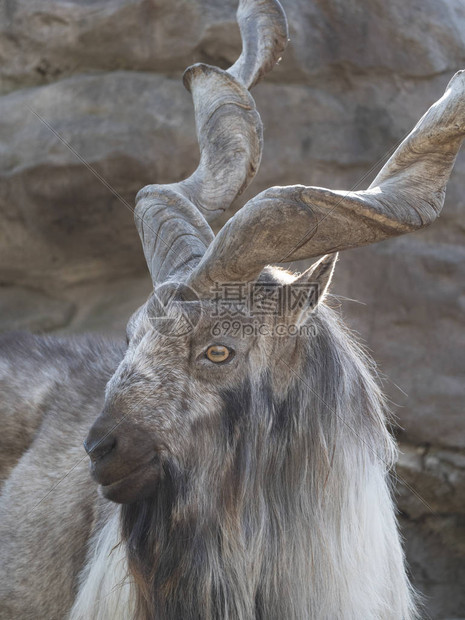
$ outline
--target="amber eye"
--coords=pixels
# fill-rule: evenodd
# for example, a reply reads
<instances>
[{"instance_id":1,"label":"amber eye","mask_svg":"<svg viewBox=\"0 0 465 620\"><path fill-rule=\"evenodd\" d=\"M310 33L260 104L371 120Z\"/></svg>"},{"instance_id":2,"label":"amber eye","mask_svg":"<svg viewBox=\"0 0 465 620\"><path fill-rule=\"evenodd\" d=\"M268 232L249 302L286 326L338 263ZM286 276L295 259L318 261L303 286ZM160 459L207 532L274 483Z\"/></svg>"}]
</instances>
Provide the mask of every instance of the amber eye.
<instances>
[{"instance_id":1,"label":"amber eye","mask_svg":"<svg viewBox=\"0 0 465 620\"><path fill-rule=\"evenodd\" d=\"M210 345L206 351L206 357L211 361L215 363L220 363L225 361L231 356L233 352L227 347L223 345Z\"/></svg>"}]
</instances>

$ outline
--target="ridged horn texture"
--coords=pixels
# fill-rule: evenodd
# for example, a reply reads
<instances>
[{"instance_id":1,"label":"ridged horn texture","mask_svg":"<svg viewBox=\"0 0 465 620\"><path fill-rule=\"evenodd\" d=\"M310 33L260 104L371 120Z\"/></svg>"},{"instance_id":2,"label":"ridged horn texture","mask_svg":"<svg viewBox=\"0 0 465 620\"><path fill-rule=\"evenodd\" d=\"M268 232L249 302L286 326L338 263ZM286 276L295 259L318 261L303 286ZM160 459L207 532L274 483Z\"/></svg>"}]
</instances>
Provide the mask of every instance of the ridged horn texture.
<instances>
[{"instance_id":1,"label":"ridged horn texture","mask_svg":"<svg viewBox=\"0 0 465 620\"><path fill-rule=\"evenodd\" d=\"M433 222L443 207L446 185L465 134L465 71L460 71L451 79L443 97L430 108L388 161L367 190L354 192L334 191L322 188L301 186L273 187L261 193L251 200L226 223L189 278L188 284L203 295L208 295L214 282L237 282L254 281L266 264L289 262L323 255L376 242L416 230Z\"/></svg>"},{"instance_id":2,"label":"ridged horn texture","mask_svg":"<svg viewBox=\"0 0 465 620\"><path fill-rule=\"evenodd\" d=\"M200 152L200 162L195 172L185 180L174 184L146 186L137 194L135 216L145 255L154 285L174 277L181 278L193 268L203 255L214 237L208 222L227 209L235 198L248 186L259 166L262 150L262 123L248 89L273 67L287 43L287 21L279 3L275 0L240 0L237 15L243 42L243 50L237 62L227 71L204 64L197 64L187 69L184 75L184 85L192 93Z\"/></svg>"},{"instance_id":3,"label":"ridged horn texture","mask_svg":"<svg viewBox=\"0 0 465 620\"><path fill-rule=\"evenodd\" d=\"M243 0L238 6L237 18L241 33L243 44L243 49L238 61L227 71L248 88L250 88L260 81L267 72L271 71L278 61L287 44L288 36L287 21L279 1L259 0Z\"/></svg>"}]
</instances>

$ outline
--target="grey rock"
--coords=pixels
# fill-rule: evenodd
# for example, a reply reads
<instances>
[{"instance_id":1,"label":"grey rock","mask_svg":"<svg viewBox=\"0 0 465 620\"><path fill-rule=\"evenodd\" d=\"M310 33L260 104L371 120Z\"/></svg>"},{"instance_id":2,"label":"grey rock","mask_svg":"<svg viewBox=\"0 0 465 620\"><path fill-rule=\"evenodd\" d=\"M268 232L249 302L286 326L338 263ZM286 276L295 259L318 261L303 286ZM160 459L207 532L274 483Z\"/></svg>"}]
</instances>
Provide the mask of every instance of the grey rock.
<instances>
[{"instance_id":1,"label":"grey rock","mask_svg":"<svg viewBox=\"0 0 465 620\"><path fill-rule=\"evenodd\" d=\"M398 503L401 510L412 519L417 519L434 514L460 514L463 510L465 499L465 452L439 450L436 448L402 443L400 447L400 455L396 470L398 478Z\"/></svg>"},{"instance_id":2,"label":"grey rock","mask_svg":"<svg viewBox=\"0 0 465 620\"><path fill-rule=\"evenodd\" d=\"M101 0L90 2L57 0L52 4L46 1L9 0L0 6L0 91L5 92L21 86L43 84L78 73L127 69L146 71L178 73L194 60L211 61L227 66L234 60L240 49L240 39L234 18L236 3L232 0L217 2L210 0L176 0L168 2L157 0ZM384 2L380 0L313 0L282 0L288 16L292 46L272 79L291 82L320 79L322 75L335 81L349 79L353 71L387 72L416 77L453 70L464 61L463 29L465 11L461 0L451 0L447 3L417 0Z\"/></svg>"},{"instance_id":3,"label":"grey rock","mask_svg":"<svg viewBox=\"0 0 465 620\"><path fill-rule=\"evenodd\" d=\"M31 2L27 0L9 0L0 5L0 93L25 86L41 85L79 73L94 71L115 71L127 69L168 73L180 73L192 62L194 56L199 60L217 59L219 51L224 63L231 64L240 49L240 37L235 21L235 1L229 0L224 2L173 0L166 2L158 0L98 0L94 2L77 0L58 0L51 3L46 0Z\"/></svg>"},{"instance_id":4,"label":"grey rock","mask_svg":"<svg viewBox=\"0 0 465 620\"><path fill-rule=\"evenodd\" d=\"M391 400L398 406L395 410L404 436L410 440L461 448L465 447L465 426L463 417L465 352L463 332L465 288L465 249L463 245L424 241L421 234L344 254L341 260L334 290L339 294L360 301L366 305L350 304L350 321L353 327L362 334L380 366L381 371L386 374L385 388Z\"/></svg>"},{"instance_id":5,"label":"grey rock","mask_svg":"<svg viewBox=\"0 0 465 620\"><path fill-rule=\"evenodd\" d=\"M44 332L67 327L71 320L75 308L73 304L64 300L52 298L42 292L20 287L0 287L0 331L13 331L26 329L38 332Z\"/></svg>"},{"instance_id":6,"label":"grey rock","mask_svg":"<svg viewBox=\"0 0 465 620\"><path fill-rule=\"evenodd\" d=\"M188 123L192 114L190 98L180 83L160 76L133 72L116 72L99 76L78 76L39 88L16 91L0 99L0 281L37 286L38 282L54 282L53 287L98 278L119 277L144 270L143 258L133 220L134 197L139 188L153 179L173 180L190 173L196 164L198 150L193 125Z\"/></svg>"},{"instance_id":7,"label":"grey rock","mask_svg":"<svg viewBox=\"0 0 465 620\"><path fill-rule=\"evenodd\" d=\"M463 518L456 516L451 516L434 515L419 521L412 521L401 519L402 530L406 540L405 544L408 563L417 589L425 595L424 602L424 613L423 617L441 620L451 617L462 617L465 607L465 592L463 586L465 578L465 563L463 545L464 535Z\"/></svg>"},{"instance_id":8,"label":"grey rock","mask_svg":"<svg viewBox=\"0 0 465 620\"><path fill-rule=\"evenodd\" d=\"M283 1L290 23L290 34L293 45L292 51L296 64L307 79L326 77L342 80L351 74L360 72L387 73L412 77L423 77L459 68L465 59L463 28L465 20L465 8L461 1L437 2L433 0L394 0L387 2L380 0L312 0Z\"/></svg>"}]
</instances>

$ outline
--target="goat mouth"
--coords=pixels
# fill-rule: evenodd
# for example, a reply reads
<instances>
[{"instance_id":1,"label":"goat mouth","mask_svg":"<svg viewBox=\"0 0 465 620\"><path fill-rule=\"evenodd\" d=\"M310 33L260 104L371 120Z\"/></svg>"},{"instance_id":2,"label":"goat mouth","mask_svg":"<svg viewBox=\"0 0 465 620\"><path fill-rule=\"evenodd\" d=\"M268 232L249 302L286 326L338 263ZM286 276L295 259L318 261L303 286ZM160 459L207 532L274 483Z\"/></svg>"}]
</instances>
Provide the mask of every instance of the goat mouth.
<instances>
[{"instance_id":1,"label":"goat mouth","mask_svg":"<svg viewBox=\"0 0 465 620\"><path fill-rule=\"evenodd\" d=\"M148 496L154 492L161 471L158 457L155 456L139 465L117 480L100 485L102 494L105 498L118 503L131 503L140 499Z\"/></svg>"}]
</instances>

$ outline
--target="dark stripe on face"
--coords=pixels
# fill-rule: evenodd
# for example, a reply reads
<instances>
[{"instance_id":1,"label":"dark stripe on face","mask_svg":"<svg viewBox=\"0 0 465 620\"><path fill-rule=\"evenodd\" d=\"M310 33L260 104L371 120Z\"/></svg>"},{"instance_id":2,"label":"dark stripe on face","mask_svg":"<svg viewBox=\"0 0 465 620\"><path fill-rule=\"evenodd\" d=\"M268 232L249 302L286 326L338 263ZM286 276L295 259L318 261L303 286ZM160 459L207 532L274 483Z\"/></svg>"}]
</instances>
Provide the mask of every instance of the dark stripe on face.
<instances>
[{"instance_id":1,"label":"dark stripe on face","mask_svg":"<svg viewBox=\"0 0 465 620\"><path fill-rule=\"evenodd\" d=\"M232 444L236 429L250 412L252 401L252 389L250 380L248 378L238 386L221 392L221 397L224 404L222 418L222 423L227 441Z\"/></svg>"},{"instance_id":2,"label":"dark stripe on face","mask_svg":"<svg viewBox=\"0 0 465 620\"><path fill-rule=\"evenodd\" d=\"M298 413L301 394L300 386L295 381L284 396L280 398L274 395L270 372L265 372L257 385L252 385L249 379L232 389L224 390L221 394L224 404L222 423L228 442L233 442L235 430L239 427L264 421L270 416L272 417L271 427L273 432L281 436L284 434L288 437L294 417Z\"/></svg>"},{"instance_id":3,"label":"dark stripe on face","mask_svg":"<svg viewBox=\"0 0 465 620\"><path fill-rule=\"evenodd\" d=\"M301 395L301 391L300 386L295 382L289 389L283 398L279 399L274 405L272 431L281 436L285 435L289 436L292 426L294 420L299 411Z\"/></svg>"}]
</instances>

